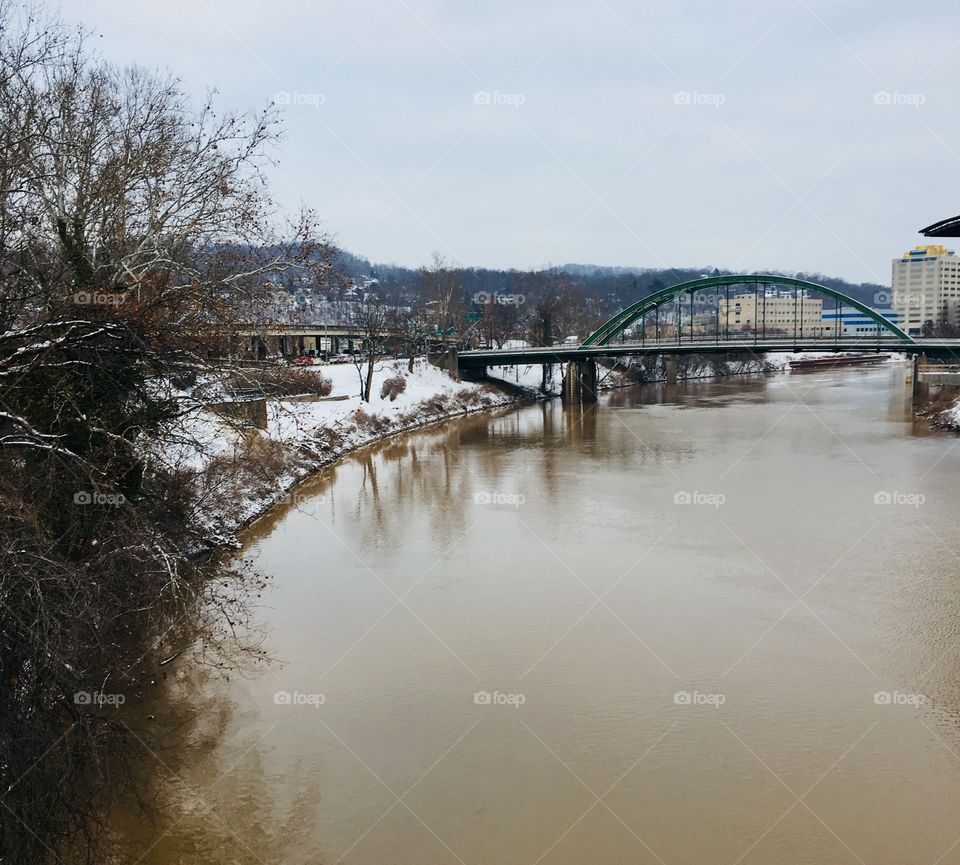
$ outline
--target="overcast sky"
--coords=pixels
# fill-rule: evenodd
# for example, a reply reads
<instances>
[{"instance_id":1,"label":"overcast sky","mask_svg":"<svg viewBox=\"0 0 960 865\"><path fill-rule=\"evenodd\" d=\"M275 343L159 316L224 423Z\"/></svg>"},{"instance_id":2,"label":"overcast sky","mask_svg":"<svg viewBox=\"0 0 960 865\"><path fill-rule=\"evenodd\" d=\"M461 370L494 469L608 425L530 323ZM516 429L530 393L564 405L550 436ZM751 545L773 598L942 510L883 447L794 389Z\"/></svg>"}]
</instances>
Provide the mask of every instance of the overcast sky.
<instances>
[{"instance_id":1,"label":"overcast sky","mask_svg":"<svg viewBox=\"0 0 960 865\"><path fill-rule=\"evenodd\" d=\"M243 0L61 0L63 16L93 28L108 60L173 70L197 99L214 86L222 107L250 108L283 101L287 134L274 176L276 194L291 209L304 202L318 210L341 246L377 261L419 266L436 251L462 264L524 268L570 262L657 267L682 266L818 271L859 281L889 282L891 258L921 240L917 228L960 211L959 33L955 2L744 0L632 0L495 2Z\"/></svg>"}]
</instances>

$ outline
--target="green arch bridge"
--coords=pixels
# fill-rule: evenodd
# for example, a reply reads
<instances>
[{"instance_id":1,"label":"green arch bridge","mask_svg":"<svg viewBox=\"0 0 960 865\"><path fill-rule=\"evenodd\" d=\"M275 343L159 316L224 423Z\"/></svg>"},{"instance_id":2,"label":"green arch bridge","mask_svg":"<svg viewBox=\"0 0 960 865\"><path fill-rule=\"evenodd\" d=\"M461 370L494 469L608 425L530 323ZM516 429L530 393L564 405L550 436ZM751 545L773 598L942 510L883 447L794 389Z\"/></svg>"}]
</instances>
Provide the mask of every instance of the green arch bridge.
<instances>
[{"instance_id":1,"label":"green arch bridge","mask_svg":"<svg viewBox=\"0 0 960 865\"><path fill-rule=\"evenodd\" d=\"M708 276L659 290L618 312L580 343L538 347L471 350L458 353L457 367L469 375L494 365L539 364L594 360L606 357L767 352L784 351L895 352L926 356L935 360L960 361L960 340L914 338L875 308L827 286L802 279L766 274ZM842 321L845 309L872 323L869 333L847 332ZM834 307L822 309L823 298L830 298Z\"/></svg>"}]
</instances>

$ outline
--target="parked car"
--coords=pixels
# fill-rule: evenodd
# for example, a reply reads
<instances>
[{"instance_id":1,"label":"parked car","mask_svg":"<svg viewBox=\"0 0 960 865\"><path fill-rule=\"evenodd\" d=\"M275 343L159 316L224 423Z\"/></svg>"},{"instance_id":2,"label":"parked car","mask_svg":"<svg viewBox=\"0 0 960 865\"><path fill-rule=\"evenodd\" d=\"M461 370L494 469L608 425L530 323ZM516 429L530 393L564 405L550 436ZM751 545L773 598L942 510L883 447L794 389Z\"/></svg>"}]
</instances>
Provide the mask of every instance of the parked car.
<instances>
[{"instance_id":1,"label":"parked car","mask_svg":"<svg viewBox=\"0 0 960 865\"><path fill-rule=\"evenodd\" d=\"M303 366L312 365L315 360L313 357L306 355L302 355L296 357L291 360L291 364L295 366Z\"/></svg>"}]
</instances>

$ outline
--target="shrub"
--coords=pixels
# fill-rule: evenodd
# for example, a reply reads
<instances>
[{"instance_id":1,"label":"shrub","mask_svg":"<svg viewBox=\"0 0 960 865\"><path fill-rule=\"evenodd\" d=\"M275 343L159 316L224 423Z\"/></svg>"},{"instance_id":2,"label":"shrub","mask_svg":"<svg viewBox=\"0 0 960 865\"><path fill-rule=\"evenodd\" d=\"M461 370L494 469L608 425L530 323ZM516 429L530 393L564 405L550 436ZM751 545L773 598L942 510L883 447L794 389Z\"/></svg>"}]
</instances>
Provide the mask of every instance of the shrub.
<instances>
[{"instance_id":1,"label":"shrub","mask_svg":"<svg viewBox=\"0 0 960 865\"><path fill-rule=\"evenodd\" d=\"M228 384L229 390L259 390L266 396L280 397L298 395L307 393L328 396L332 390L332 382L327 378L318 372L292 367L273 366L260 369L245 369L232 377Z\"/></svg>"},{"instance_id":2,"label":"shrub","mask_svg":"<svg viewBox=\"0 0 960 865\"><path fill-rule=\"evenodd\" d=\"M381 416L367 413L363 408L358 408L354 414L354 419L358 430L362 431L371 432L378 435L382 434L390 428L390 421Z\"/></svg>"},{"instance_id":3,"label":"shrub","mask_svg":"<svg viewBox=\"0 0 960 865\"><path fill-rule=\"evenodd\" d=\"M380 397L382 399L389 397L390 401L394 401L398 395L403 393L406 388L406 380L403 376L399 375L386 379L383 383L381 388Z\"/></svg>"}]
</instances>

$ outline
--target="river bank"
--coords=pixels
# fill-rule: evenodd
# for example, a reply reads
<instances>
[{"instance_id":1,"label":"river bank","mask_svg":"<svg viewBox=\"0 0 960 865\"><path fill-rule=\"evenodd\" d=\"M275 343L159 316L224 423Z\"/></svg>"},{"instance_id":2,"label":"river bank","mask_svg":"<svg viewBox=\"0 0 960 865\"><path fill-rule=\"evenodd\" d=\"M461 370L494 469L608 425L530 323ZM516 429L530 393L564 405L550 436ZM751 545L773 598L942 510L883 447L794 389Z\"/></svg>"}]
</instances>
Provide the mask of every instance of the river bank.
<instances>
[{"instance_id":1,"label":"river bank","mask_svg":"<svg viewBox=\"0 0 960 865\"><path fill-rule=\"evenodd\" d=\"M173 432L183 445L153 455L167 465L187 472L198 487L198 505L193 518L201 541L197 552L238 546L237 534L277 505L298 500L297 487L313 474L359 449L391 437L465 415L560 396L564 366L554 364L544 382L542 366L533 364L490 368L486 380L479 382L458 381L422 358L416 360L411 371L406 360L386 360L376 366L369 403L359 399L360 374L353 364L308 367L307 372L330 380L330 392L325 396L295 396L267 400L265 421L259 430L208 408L187 415ZM790 360L800 355L780 354L767 357L736 360L703 358L689 360L680 371L681 379L707 381L733 376L786 371ZM648 367L623 362L600 370L600 391L664 382L664 365L656 360Z\"/></svg>"},{"instance_id":2,"label":"river bank","mask_svg":"<svg viewBox=\"0 0 960 865\"><path fill-rule=\"evenodd\" d=\"M384 361L375 368L370 401L365 403L359 396L359 375L354 365L318 366L309 371L330 381L330 394L320 397L308 395L266 400L266 419L259 429L221 412L203 407L187 414L170 430L179 445L152 453L152 458L185 474L196 487L198 500L192 519L201 540L197 553L238 546L237 534L276 506L286 502L296 503L298 485L321 469L370 444L458 417L554 396L552 392L544 394L523 385L498 387L495 378L486 383L460 382L420 358L409 371L406 360Z\"/></svg>"},{"instance_id":3,"label":"river bank","mask_svg":"<svg viewBox=\"0 0 960 865\"><path fill-rule=\"evenodd\" d=\"M545 382L541 365L491 367L484 382L458 381L423 359L416 360L411 371L406 360L383 361L375 368L370 403L359 398L360 377L354 365L317 366L307 370L330 381L330 393L324 397L298 396L267 400L264 428L250 428L216 411L201 409L184 418L175 432L183 445L153 455L167 465L189 473L197 487L199 501L193 517L201 541L197 553L238 546L238 534L277 505L298 502L297 486L317 472L356 451L380 441L458 417L560 396L562 381L562 364L550 366ZM681 371L681 380L709 381L731 376L774 373L785 370L792 355L779 355L745 361L712 363L708 359ZM650 367L623 363L601 370L599 391L662 383L666 375L657 359ZM390 381L404 381L399 389L386 387Z\"/></svg>"},{"instance_id":4,"label":"river bank","mask_svg":"<svg viewBox=\"0 0 960 865\"><path fill-rule=\"evenodd\" d=\"M921 418L927 422L931 427L935 429L960 433L960 397L956 397L946 409L939 404L935 404L925 407L917 412L917 417Z\"/></svg>"}]
</instances>

